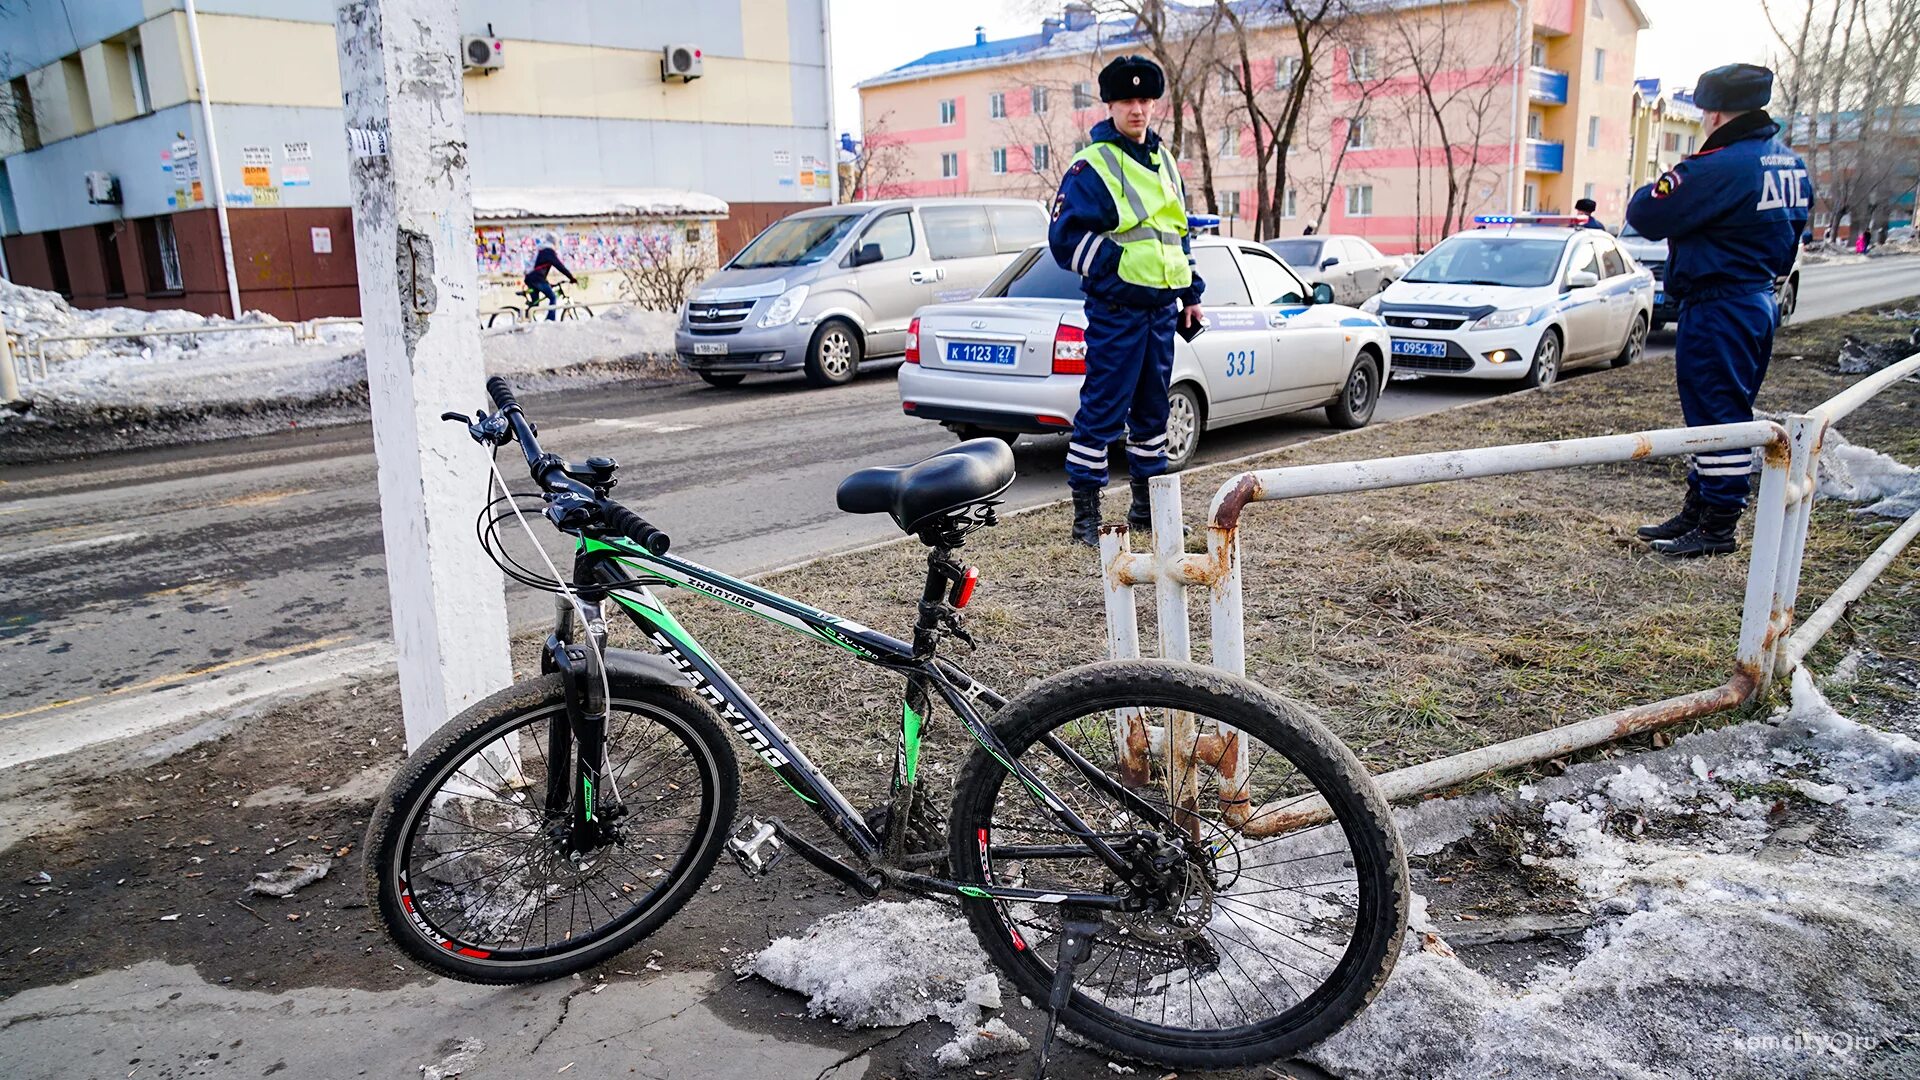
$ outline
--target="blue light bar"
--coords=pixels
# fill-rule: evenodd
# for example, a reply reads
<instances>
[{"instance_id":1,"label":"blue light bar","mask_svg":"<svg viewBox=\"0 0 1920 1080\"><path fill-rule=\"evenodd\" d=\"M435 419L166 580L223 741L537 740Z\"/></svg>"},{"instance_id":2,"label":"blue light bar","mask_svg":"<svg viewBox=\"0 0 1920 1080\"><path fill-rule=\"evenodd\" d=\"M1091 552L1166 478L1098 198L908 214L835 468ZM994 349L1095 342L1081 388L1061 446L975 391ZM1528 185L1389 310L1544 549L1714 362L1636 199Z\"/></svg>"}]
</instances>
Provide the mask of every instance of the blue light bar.
<instances>
[{"instance_id":1,"label":"blue light bar","mask_svg":"<svg viewBox=\"0 0 1920 1080\"><path fill-rule=\"evenodd\" d=\"M1525 213L1516 215L1476 215L1473 221L1479 225L1512 225L1523 224L1552 226L1557 225L1575 227L1584 226L1589 219L1588 215L1578 213L1569 215Z\"/></svg>"},{"instance_id":2,"label":"blue light bar","mask_svg":"<svg viewBox=\"0 0 1920 1080\"><path fill-rule=\"evenodd\" d=\"M1516 217L1509 215L1476 215L1474 221L1478 224L1484 225L1497 224L1516 224Z\"/></svg>"},{"instance_id":3,"label":"blue light bar","mask_svg":"<svg viewBox=\"0 0 1920 1080\"><path fill-rule=\"evenodd\" d=\"M1222 219L1217 215L1207 214L1190 214L1187 219L1190 231L1197 231L1209 229L1218 229Z\"/></svg>"}]
</instances>

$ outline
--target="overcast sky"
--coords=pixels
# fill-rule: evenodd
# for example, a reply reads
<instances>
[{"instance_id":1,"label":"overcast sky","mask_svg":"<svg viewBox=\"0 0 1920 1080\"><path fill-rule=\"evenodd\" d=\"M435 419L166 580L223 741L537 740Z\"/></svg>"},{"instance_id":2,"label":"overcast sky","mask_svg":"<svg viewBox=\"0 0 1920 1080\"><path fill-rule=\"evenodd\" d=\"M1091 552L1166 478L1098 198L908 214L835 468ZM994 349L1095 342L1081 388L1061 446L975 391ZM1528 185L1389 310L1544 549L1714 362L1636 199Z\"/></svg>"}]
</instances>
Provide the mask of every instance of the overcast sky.
<instances>
[{"instance_id":1,"label":"overcast sky","mask_svg":"<svg viewBox=\"0 0 1920 1080\"><path fill-rule=\"evenodd\" d=\"M936 50L972 42L976 25L984 25L990 40L1038 31L1037 0L937 0L830 0L833 36L836 131L859 130L859 102L854 83ZM1690 86L1700 72L1726 62L1763 62L1773 40L1761 12L1760 0L1639 0L1654 26L1639 36L1634 75L1660 78L1669 86Z\"/></svg>"}]
</instances>

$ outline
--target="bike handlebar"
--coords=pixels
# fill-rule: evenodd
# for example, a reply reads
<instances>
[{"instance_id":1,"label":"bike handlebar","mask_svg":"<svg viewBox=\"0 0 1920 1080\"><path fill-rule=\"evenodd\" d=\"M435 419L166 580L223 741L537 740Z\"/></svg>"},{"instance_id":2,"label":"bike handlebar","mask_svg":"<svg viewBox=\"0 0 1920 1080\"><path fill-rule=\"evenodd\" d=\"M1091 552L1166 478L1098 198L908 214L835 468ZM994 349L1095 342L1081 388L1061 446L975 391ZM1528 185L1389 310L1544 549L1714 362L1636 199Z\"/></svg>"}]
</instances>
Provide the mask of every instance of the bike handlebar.
<instances>
[{"instance_id":1,"label":"bike handlebar","mask_svg":"<svg viewBox=\"0 0 1920 1080\"><path fill-rule=\"evenodd\" d=\"M671 538L629 509L603 495L576 477L576 473L603 473L609 486L613 465L610 459L590 459L586 470L575 468L558 456L541 451L534 425L527 420L510 383L499 375L486 380L486 390L510 428L513 439L521 445L532 479L550 496L548 516L564 529L583 529L598 526L600 531L628 538L654 554L665 554L670 548ZM604 469L598 467L601 460L605 461Z\"/></svg>"}]
</instances>

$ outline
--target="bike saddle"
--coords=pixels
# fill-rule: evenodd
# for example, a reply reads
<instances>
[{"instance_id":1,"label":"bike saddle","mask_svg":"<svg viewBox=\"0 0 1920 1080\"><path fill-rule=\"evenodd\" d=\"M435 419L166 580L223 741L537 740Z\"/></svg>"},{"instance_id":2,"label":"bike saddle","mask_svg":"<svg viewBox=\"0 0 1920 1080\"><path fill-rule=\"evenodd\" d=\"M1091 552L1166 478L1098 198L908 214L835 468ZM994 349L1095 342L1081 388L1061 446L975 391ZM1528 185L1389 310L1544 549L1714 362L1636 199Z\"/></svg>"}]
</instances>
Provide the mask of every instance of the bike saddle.
<instances>
[{"instance_id":1,"label":"bike saddle","mask_svg":"<svg viewBox=\"0 0 1920 1080\"><path fill-rule=\"evenodd\" d=\"M1015 476L1015 461L1010 447L998 438L980 438L964 442L912 464L863 469L844 478L837 491L837 505L842 511L856 514L889 513L902 530L912 534L953 511L994 499L1010 486Z\"/></svg>"}]
</instances>

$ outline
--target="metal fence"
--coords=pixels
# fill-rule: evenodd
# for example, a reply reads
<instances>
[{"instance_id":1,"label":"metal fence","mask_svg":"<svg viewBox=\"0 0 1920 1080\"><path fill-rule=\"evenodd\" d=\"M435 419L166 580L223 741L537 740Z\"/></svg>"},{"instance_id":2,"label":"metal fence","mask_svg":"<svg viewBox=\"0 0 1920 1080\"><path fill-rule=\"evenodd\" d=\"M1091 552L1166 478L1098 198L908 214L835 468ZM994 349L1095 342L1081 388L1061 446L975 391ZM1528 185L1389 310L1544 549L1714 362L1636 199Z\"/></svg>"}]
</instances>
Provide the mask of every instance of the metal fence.
<instances>
[{"instance_id":1,"label":"metal fence","mask_svg":"<svg viewBox=\"0 0 1920 1080\"><path fill-rule=\"evenodd\" d=\"M1240 536L1242 512L1251 503L1751 448L1761 449L1762 464L1738 644L1727 682L1712 688L1616 712L1386 773L1376 778L1387 798L1401 798L1457 785L1485 773L1558 756L1738 706L1764 693L1774 678L1785 678L1920 530L1920 513L1906 522L1796 631L1793 616L1817 479L1821 442L1831 425L1892 385L1920 372L1920 353L1870 376L1806 414L1739 424L1655 431L1243 472L1224 482L1212 501L1205 554L1184 552L1179 475L1152 480L1153 551L1132 552L1126 524L1104 527L1101 542L1110 655L1117 659L1140 656L1134 587L1154 587L1162 658L1190 660L1188 588L1206 588L1211 610L1211 663L1238 675L1246 671ZM1324 821L1328 810L1316 799L1248 808L1244 744L1230 728L1215 732L1150 730L1142 718L1131 715L1115 726L1121 769L1145 775L1149 747L1185 754L1218 767L1222 816L1260 836Z\"/></svg>"}]
</instances>

